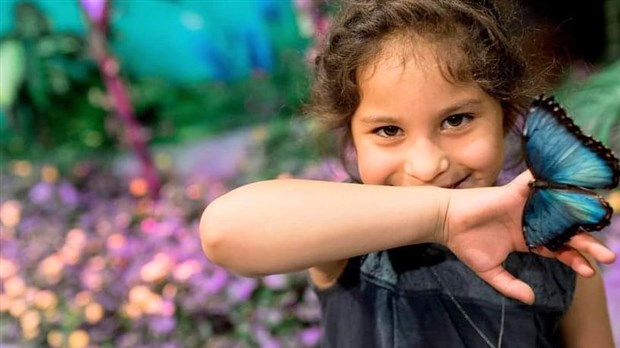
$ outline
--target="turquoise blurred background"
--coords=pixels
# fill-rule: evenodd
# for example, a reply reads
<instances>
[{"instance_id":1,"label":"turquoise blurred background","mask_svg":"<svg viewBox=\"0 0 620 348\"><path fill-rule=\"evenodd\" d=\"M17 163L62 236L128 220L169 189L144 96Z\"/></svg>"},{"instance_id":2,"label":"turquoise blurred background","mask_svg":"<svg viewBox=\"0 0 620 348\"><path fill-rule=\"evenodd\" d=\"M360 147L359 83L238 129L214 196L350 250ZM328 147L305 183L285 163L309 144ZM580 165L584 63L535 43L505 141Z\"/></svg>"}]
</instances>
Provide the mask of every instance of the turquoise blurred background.
<instances>
[{"instance_id":1,"label":"turquoise blurred background","mask_svg":"<svg viewBox=\"0 0 620 348\"><path fill-rule=\"evenodd\" d=\"M171 82L183 83L207 80L227 80L243 78L255 71L271 72L282 49L305 50L308 40L301 39L292 2L274 0L252 1L191 1L142 0L138 1L114 1L110 25L114 31L113 49L123 62L123 69L138 76L162 78ZM54 32L85 35L87 29L77 1L63 0L39 0L34 2L45 14ZM2 0L0 4L0 35L6 35L14 31L15 19L11 14L15 4L20 0Z\"/></svg>"}]
</instances>

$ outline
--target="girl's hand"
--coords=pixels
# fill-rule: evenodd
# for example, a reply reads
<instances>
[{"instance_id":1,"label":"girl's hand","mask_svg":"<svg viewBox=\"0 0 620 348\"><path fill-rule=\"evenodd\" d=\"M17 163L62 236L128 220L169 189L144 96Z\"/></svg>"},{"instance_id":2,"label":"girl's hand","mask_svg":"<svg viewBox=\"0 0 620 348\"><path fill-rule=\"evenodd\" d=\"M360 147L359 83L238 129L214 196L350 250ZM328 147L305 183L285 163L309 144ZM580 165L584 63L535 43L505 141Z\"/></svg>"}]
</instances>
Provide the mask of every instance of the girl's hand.
<instances>
[{"instance_id":1,"label":"girl's hand","mask_svg":"<svg viewBox=\"0 0 620 348\"><path fill-rule=\"evenodd\" d=\"M458 258L488 283L503 294L529 304L534 303L534 294L530 286L507 272L501 264L512 251L528 251L522 231L522 214L529 192L528 182L534 178L527 170L506 186L472 189L452 190L444 224L443 244L453 251ZM533 251L543 256L557 259L569 266L580 275L590 277L594 275L594 269L583 254L590 254L597 262L612 263L615 259L616 255L588 233L582 233L575 236L559 250L554 252L542 247L537 248Z\"/></svg>"}]
</instances>

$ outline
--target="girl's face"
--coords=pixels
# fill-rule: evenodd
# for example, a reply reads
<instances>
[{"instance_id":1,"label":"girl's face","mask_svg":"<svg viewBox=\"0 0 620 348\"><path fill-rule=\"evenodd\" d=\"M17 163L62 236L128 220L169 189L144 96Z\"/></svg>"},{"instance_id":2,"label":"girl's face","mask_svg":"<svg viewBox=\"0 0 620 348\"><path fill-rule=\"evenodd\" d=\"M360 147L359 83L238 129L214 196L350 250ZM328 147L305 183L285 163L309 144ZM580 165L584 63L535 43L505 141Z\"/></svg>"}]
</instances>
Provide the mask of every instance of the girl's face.
<instances>
[{"instance_id":1,"label":"girl's face","mask_svg":"<svg viewBox=\"0 0 620 348\"><path fill-rule=\"evenodd\" d=\"M358 74L361 94L360 105L352 117L351 126L360 177L363 183L368 184L403 186L430 185L451 188L465 188L491 186L495 183L503 164L504 147L503 114L500 104L475 84L453 83L446 80L442 74L436 55L436 47L430 44L420 43L416 48L415 57L402 59L403 48L396 44L388 45L383 56Z\"/></svg>"}]
</instances>

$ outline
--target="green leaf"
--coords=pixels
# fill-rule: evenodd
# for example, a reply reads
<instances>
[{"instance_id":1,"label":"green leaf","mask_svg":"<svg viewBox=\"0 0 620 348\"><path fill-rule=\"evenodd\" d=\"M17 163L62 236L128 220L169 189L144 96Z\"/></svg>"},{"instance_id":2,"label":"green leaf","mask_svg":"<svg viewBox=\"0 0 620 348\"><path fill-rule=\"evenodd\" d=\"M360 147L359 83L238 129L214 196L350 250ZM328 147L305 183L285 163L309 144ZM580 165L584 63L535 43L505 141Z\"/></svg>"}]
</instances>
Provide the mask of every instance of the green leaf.
<instances>
[{"instance_id":1,"label":"green leaf","mask_svg":"<svg viewBox=\"0 0 620 348\"><path fill-rule=\"evenodd\" d=\"M25 68L25 54L23 45L17 40L10 39L0 42L0 108L5 110L12 106L15 101L19 88L24 80Z\"/></svg>"}]
</instances>

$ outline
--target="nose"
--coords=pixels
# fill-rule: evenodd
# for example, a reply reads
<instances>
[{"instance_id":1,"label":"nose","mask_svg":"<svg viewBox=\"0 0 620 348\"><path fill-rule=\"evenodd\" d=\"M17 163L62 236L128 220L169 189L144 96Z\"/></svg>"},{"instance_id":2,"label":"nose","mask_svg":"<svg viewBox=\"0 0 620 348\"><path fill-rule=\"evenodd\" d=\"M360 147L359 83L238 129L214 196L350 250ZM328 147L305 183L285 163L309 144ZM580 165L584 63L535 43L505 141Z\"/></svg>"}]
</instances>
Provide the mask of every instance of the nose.
<instances>
[{"instance_id":1,"label":"nose","mask_svg":"<svg viewBox=\"0 0 620 348\"><path fill-rule=\"evenodd\" d=\"M429 139L417 139L407 150L406 157L404 161L404 172L409 176L413 178L421 184L432 184L436 178L446 171L449 167L449 161L448 157L442 148Z\"/></svg>"}]
</instances>

